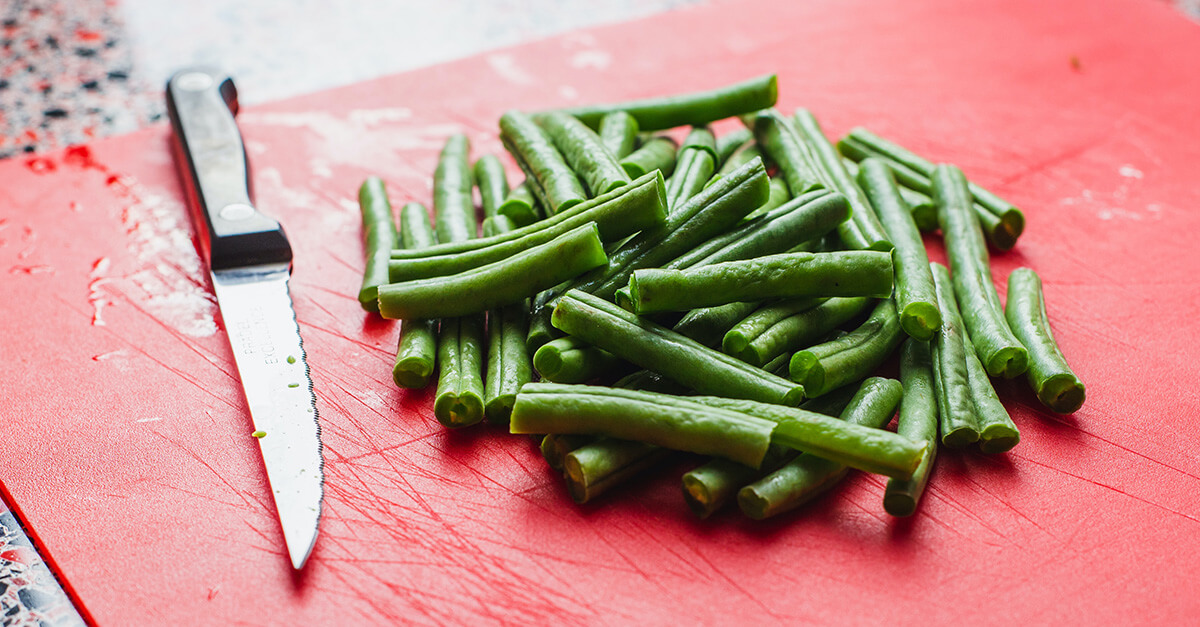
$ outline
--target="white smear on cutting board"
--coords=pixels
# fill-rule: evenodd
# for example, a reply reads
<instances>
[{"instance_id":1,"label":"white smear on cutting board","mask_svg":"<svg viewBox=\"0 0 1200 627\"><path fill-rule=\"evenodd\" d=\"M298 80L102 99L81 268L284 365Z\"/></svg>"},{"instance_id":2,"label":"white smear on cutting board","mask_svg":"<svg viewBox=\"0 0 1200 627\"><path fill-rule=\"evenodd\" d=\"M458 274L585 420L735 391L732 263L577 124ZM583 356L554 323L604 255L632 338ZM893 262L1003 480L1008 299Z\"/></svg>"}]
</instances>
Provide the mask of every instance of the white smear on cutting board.
<instances>
[{"instance_id":1,"label":"white smear on cutting board","mask_svg":"<svg viewBox=\"0 0 1200 627\"><path fill-rule=\"evenodd\" d=\"M499 53L487 55L486 60L489 66L502 78L516 85L531 85L537 82L536 78L530 73L524 69L518 66L516 59L511 54Z\"/></svg>"},{"instance_id":2,"label":"white smear on cutting board","mask_svg":"<svg viewBox=\"0 0 1200 627\"><path fill-rule=\"evenodd\" d=\"M1117 167L1118 185L1110 192L1099 192L1089 189L1083 189L1079 196L1060 199L1060 205L1093 207L1097 218L1103 221L1131 221L1156 220L1161 218L1163 207L1160 203L1149 203L1140 207L1130 205L1128 201L1131 193L1145 177L1144 172L1131 164L1125 164Z\"/></svg>"},{"instance_id":3,"label":"white smear on cutting board","mask_svg":"<svg viewBox=\"0 0 1200 627\"><path fill-rule=\"evenodd\" d=\"M578 69L588 69L605 70L612 65L612 55L606 51L599 49L579 51L572 55L570 63L573 68Z\"/></svg>"}]
</instances>

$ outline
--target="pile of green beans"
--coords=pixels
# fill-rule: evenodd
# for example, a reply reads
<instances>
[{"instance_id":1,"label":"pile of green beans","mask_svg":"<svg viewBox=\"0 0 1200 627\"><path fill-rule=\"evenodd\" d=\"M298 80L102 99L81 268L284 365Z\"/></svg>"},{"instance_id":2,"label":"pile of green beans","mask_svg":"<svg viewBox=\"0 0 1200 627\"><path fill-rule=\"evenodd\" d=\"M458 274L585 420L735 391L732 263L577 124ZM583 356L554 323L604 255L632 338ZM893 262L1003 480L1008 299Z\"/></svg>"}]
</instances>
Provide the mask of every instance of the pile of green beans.
<instances>
[{"instance_id":1,"label":"pile of green beans","mask_svg":"<svg viewBox=\"0 0 1200 627\"><path fill-rule=\"evenodd\" d=\"M880 505L892 516L917 515L938 456L940 447L1003 455L1022 439L990 377L1024 378L1049 411L1071 414L1085 402L1084 384L1068 365L1050 330L1042 282L1029 268L1010 273L1005 308L995 288L988 248L1002 252L1014 246L1026 223L1020 210L969 180L954 165L933 163L860 127L831 143L812 112L778 113L778 80L772 75L705 92L559 110L505 112L499 119L499 139L511 159L485 153L472 163L468 136L452 134L441 151L432 187L433 216L415 199L403 204L397 225L383 179L370 176L357 191L363 219L364 272L355 296L367 314L402 320L393 378L399 388L424 387L437 372L434 416L447 427L460 428L488 419L513 433L535 434L542 455L577 503L592 502L632 477L659 472L690 458L679 451L708 456L682 477L684 503L698 516L707 519L732 502L756 520L792 511L834 487L852 469L884 476ZM950 268L931 262L926 246L941 239ZM725 118L739 118L744 128L714 134ZM900 380L877 376L896 361Z\"/></svg>"}]
</instances>

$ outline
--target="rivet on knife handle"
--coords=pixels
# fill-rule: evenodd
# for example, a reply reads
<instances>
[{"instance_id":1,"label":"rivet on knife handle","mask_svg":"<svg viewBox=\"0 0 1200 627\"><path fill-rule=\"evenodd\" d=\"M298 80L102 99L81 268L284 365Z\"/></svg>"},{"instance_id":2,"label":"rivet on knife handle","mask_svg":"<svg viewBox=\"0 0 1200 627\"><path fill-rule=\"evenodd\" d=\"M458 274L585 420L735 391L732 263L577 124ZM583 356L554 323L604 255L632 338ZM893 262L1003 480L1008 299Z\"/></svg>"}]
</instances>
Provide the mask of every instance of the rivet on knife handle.
<instances>
[{"instance_id":1,"label":"rivet on knife handle","mask_svg":"<svg viewBox=\"0 0 1200 627\"><path fill-rule=\"evenodd\" d=\"M197 213L195 223L207 227L200 235L203 250L213 270L269 263L289 263L292 258L291 248L279 223L257 211L251 202L247 163L243 141L234 118L238 107L236 86L228 75L212 69L194 68L175 73L167 84L167 106L174 133L177 160L187 169L184 182L190 205Z\"/></svg>"}]
</instances>

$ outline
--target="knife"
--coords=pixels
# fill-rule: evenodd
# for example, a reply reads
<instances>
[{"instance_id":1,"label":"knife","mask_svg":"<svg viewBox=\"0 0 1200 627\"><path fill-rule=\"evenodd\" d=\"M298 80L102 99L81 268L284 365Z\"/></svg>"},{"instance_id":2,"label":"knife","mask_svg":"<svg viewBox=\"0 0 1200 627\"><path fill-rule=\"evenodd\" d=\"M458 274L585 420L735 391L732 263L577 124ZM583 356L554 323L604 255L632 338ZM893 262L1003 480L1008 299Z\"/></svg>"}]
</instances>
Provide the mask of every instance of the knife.
<instances>
[{"instance_id":1,"label":"knife","mask_svg":"<svg viewBox=\"0 0 1200 627\"><path fill-rule=\"evenodd\" d=\"M319 423L311 379L288 286L293 251L279 222L259 212L252 204L246 152L235 118L238 108L237 89L228 74L209 68L188 68L174 74L167 83L166 100L173 131L173 147L201 249L211 271L211 279L242 384L286 544L294 569L302 569L315 543L322 506L324 475Z\"/></svg>"}]
</instances>

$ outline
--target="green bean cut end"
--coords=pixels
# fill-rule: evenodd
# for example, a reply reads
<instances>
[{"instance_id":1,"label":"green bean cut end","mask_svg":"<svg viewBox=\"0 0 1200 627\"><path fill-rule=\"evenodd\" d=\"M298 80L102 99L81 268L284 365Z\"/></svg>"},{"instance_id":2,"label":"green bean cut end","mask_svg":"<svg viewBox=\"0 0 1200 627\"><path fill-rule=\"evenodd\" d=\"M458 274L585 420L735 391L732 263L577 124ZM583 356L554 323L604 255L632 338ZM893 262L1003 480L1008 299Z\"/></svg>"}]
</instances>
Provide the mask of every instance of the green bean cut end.
<instances>
[{"instance_id":1,"label":"green bean cut end","mask_svg":"<svg viewBox=\"0 0 1200 627\"><path fill-rule=\"evenodd\" d=\"M789 363L789 378L801 385L809 397L818 396L824 386L825 380L825 370L817 357L808 351L800 351L793 355Z\"/></svg>"},{"instance_id":2,"label":"green bean cut end","mask_svg":"<svg viewBox=\"0 0 1200 627\"><path fill-rule=\"evenodd\" d=\"M1012 449L1019 443L1020 437L1019 431L1007 424L993 424L984 428L979 438L979 447L982 452L990 454L1002 453Z\"/></svg>"},{"instance_id":3,"label":"green bean cut end","mask_svg":"<svg viewBox=\"0 0 1200 627\"><path fill-rule=\"evenodd\" d=\"M1025 373L1028 368L1028 351L1023 347L1007 347L999 350L985 363L989 375L994 377L1013 378Z\"/></svg>"},{"instance_id":4,"label":"green bean cut end","mask_svg":"<svg viewBox=\"0 0 1200 627\"><path fill-rule=\"evenodd\" d=\"M505 424L510 420L513 407L515 403L515 394L503 394L492 399L485 404L484 411L485 416L490 422L498 424Z\"/></svg>"},{"instance_id":5,"label":"green bean cut end","mask_svg":"<svg viewBox=\"0 0 1200 627\"><path fill-rule=\"evenodd\" d=\"M417 356L402 358L393 369L393 380L398 387L410 389L417 389L426 387L432 374L434 366L432 361Z\"/></svg>"},{"instance_id":6,"label":"green bean cut end","mask_svg":"<svg viewBox=\"0 0 1200 627\"><path fill-rule=\"evenodd\" d=\"M976 429L970 427L964 426L942 433L941 438L942 444L948 448L955 449L962 449L979 440L979 434Z\"/></svg>"},{"instance_id":7,"label":"green bean cut end","mask_svg":"<svg viewBox=\"0 0 1200 627\"><path fill-rule=\"evenodd\" d=\"M897 517L908 517L915 513L917 506L917 501L911 494L903 492L886 492L883 499L883 505L885 510L889 515Z\"/></svg>"},{"instance_id":8,"label":"green bean cut end","mask_svg":"<svg viewBox=\"0 0 1200 627\"><path fill-rule=\"evenodd\" d=\"M900 313L900 324L903 330L911 337L920 341L929 341L940 327L942 322L940 312L936 305L931 303L918 301L910 303Z\"/></svg>"},{"instance_id":9,"label":"green bean cut end","mask_svg":"<svg viewBox=\"0 0 1200 627\"><path fill-rule=\"evenodd\" d=\"M461 396L453 394L444 394L435 400L434 413L440 423L449 428L457 428L472 425L482 421L484 414L483 400L476 394L466 394Z\"/></svg>"},{"instance_id":10,"label":"green bean cut end","mask_svg":"<svg viewBox=\"0 0 1200 627\"><path fill-rule=\"evenodd\" d=\"M740 489L737 495L738 505L742 512L750 518L756 520L763 520L771 515L770 508L770 502L756 491L749 486Z\"/></svg>"},{"instance_id":11,"label":"green bean cut end","mask_svg":"<svg viewBox=\"0 0 1200 627\"><path fill-rule=\"evenodd\" d=\"M1048 378L1037 392L1038 399L1050 409L1056 413L1065 414L1073 413L1081 407L1085 400L1085 386L1073 374L1059 374Z\"/></svg>"},{"instance_id":12,"label":"green bean cut end","mask_svg":"<svg viewBox=\"0 0 1200 627\"><path fill-rule=\"evenodd\" d=\"M710 492L704 482L685 474L682 479L682 484L684 499L691 512L700 519L704 519L710 516L715 510L713 506Z\"/></svg>"}]
</instances>

